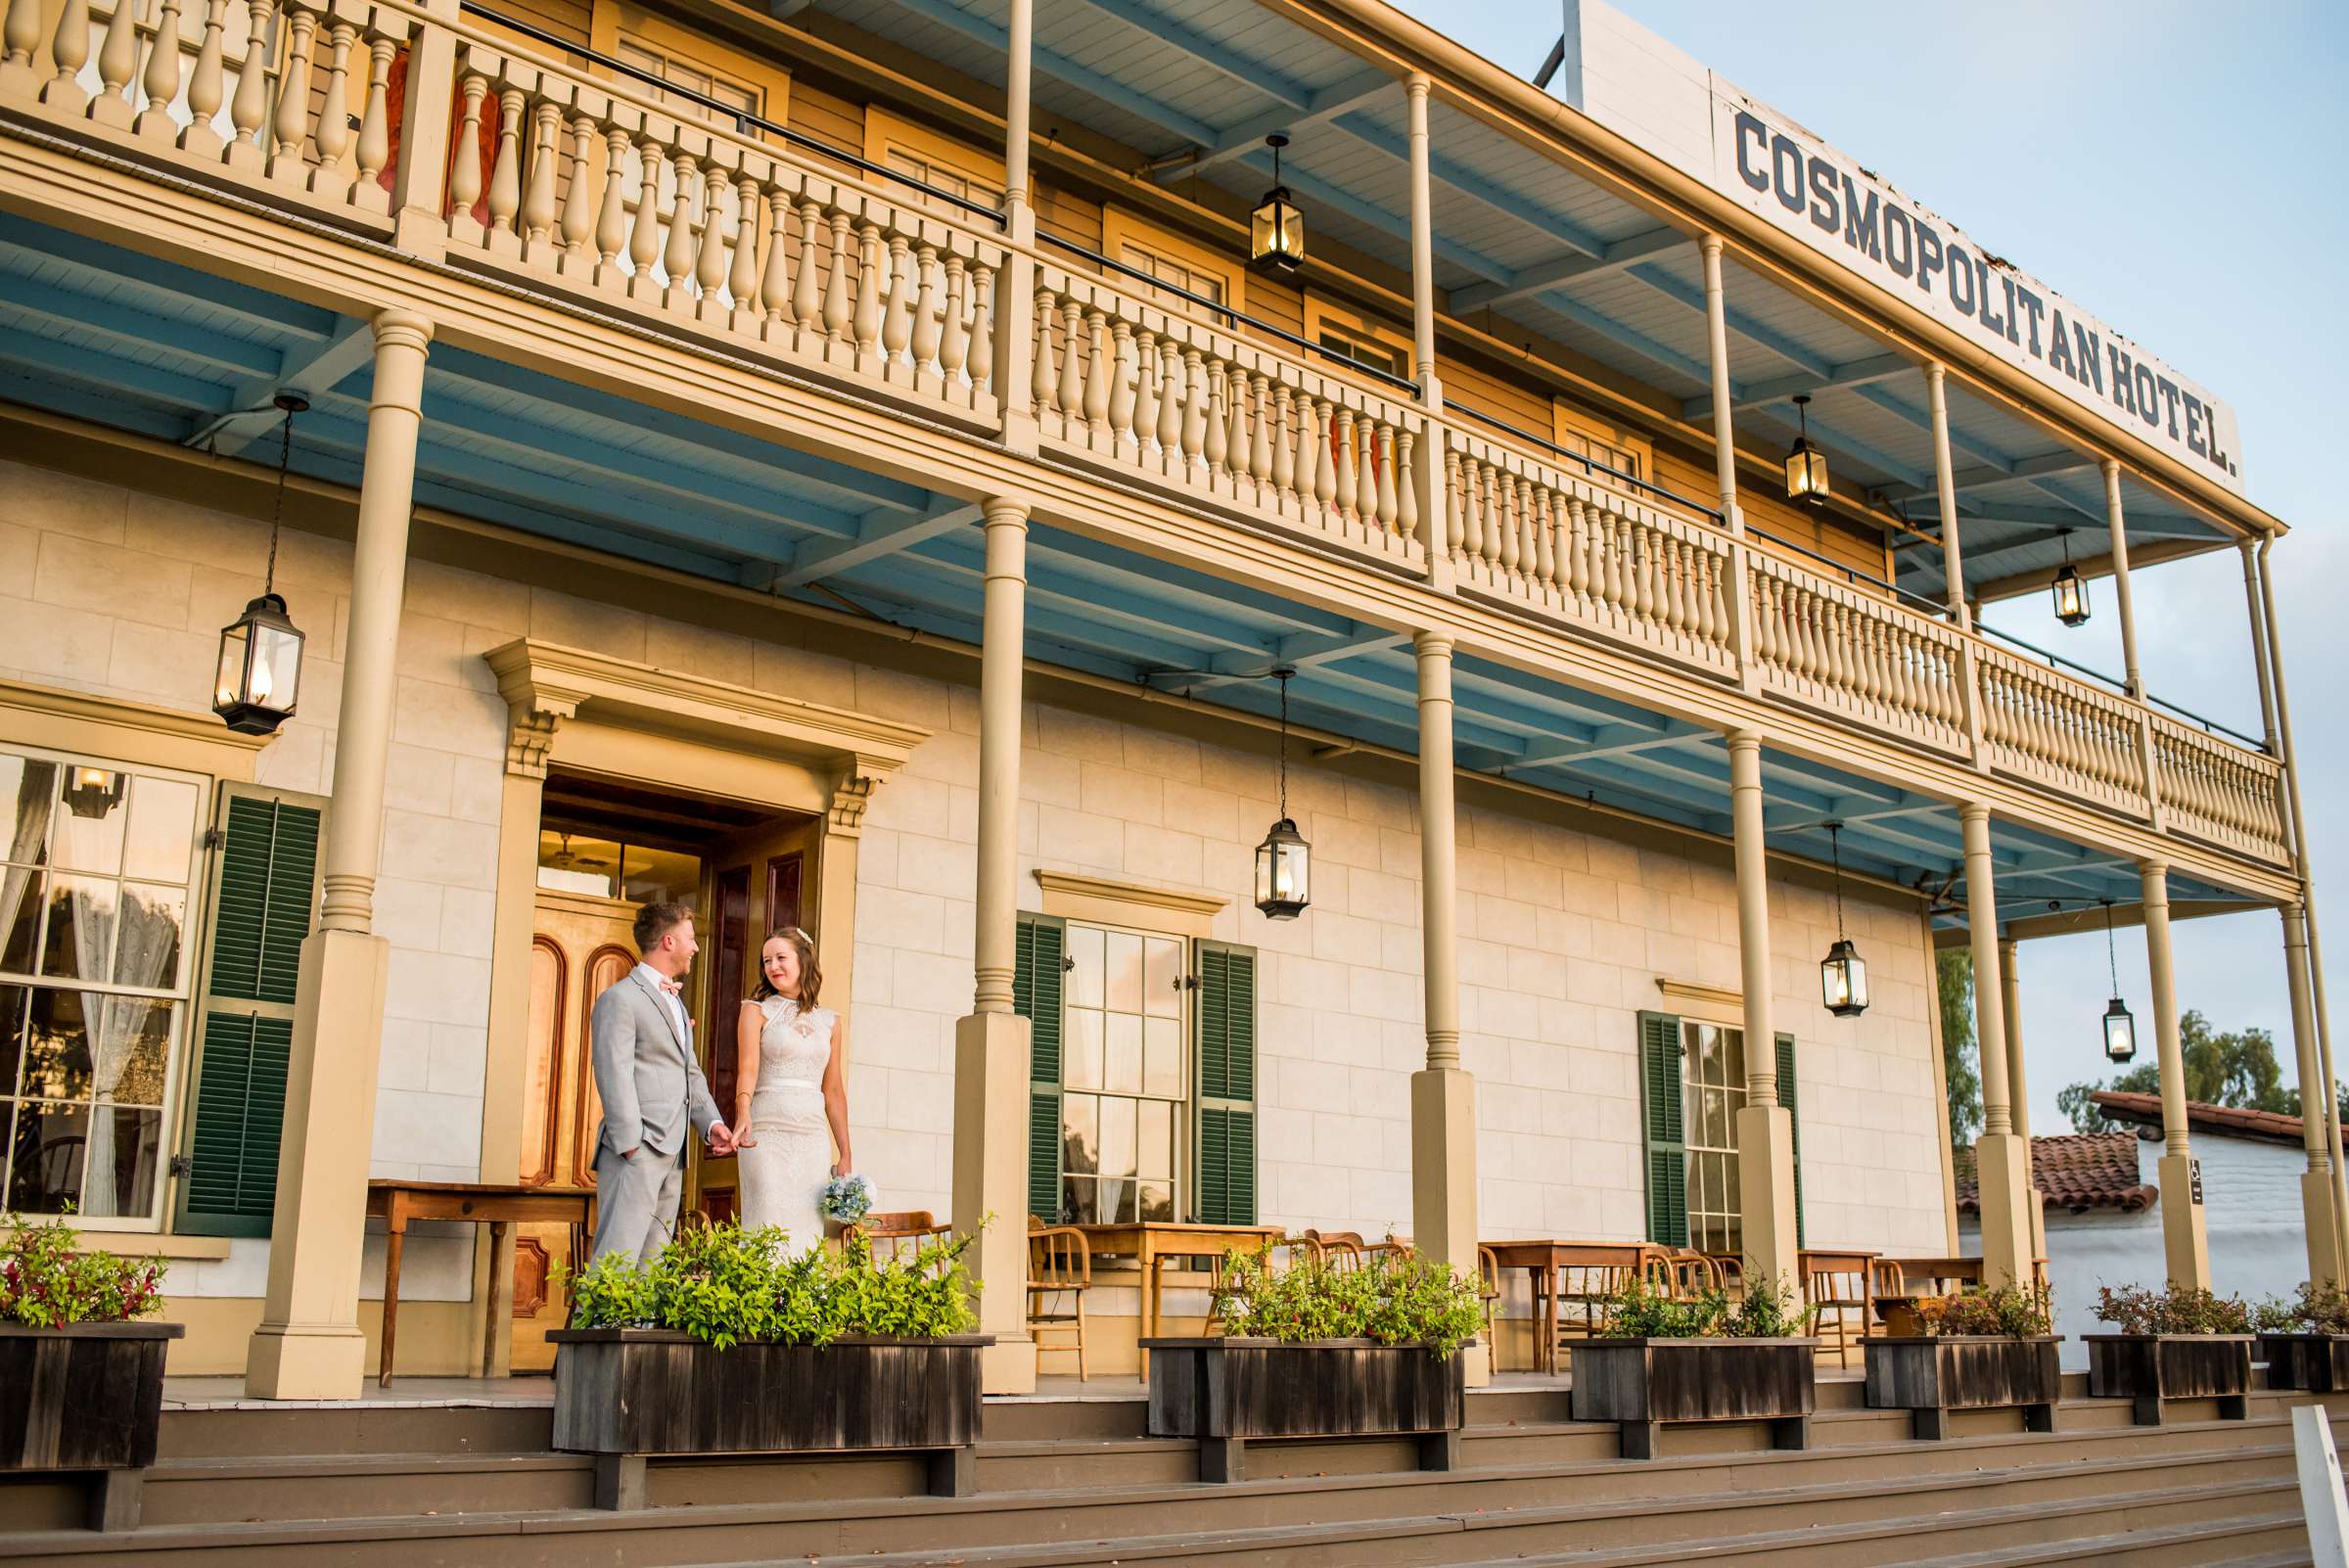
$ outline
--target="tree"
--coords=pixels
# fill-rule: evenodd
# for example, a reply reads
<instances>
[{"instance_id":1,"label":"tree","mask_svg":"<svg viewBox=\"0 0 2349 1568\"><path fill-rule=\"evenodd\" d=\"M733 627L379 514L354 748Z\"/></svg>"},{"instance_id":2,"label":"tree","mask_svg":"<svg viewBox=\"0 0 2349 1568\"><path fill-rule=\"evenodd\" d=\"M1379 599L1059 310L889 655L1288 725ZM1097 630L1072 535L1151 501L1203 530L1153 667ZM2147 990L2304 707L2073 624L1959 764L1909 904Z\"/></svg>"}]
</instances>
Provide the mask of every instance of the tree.
<instances>
[{"instance_id":1,"label":"tree","mask_svg":"<svg viewBox=\"0 0 2349 1568\"><path fill-rule=\"evenodd\" d=\"M2266 1030L2254 1028L2219 1035L2198 1010L2188 1010L2180 1021L2181 1055L2188 1100L2219 1106L2299 1114L2298 1091L2284 1088L2272 1036ZM2149 1060L2102 1084L2076 1082L2060 1092L2057 1102L2080 1133L2117 1130L2118 1124L2097 1109L2089 1097L2099 1089L2158 1095L2160 1088L2158 1064Z\"/></svg>"},{"instance_id":2,"label":"tree","mask_svg":"<svg viewBox=\"0 0 2349 1568\"><path fill-rule=\"evenodd\" d=\"M1950 1135L1954 1148L1970 1144L1982 1124L1982 1104L1973 1018L1973 964L1970 949L1951 948L1938 953L1937 977Z\"/></svg>"}]
</instances>

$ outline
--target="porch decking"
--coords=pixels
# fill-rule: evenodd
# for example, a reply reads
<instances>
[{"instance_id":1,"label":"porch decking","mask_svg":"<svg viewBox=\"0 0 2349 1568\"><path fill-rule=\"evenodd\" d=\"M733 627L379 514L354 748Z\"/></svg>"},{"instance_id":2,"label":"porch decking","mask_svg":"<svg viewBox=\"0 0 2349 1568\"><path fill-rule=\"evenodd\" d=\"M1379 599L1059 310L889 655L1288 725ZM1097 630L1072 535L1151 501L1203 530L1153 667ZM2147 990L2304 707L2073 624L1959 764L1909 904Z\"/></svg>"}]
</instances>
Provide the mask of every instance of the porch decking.
<instances>
[{"instance_id":1,"label":"porch decking","mask_svg":"<svg viewBox=\"0 0 2349 1568\"><path fill-rule=\"evenodd\" d=\"M2257 1393L2247 1422L2216 1421L2213 1409L2182 1405L2164 1428L2131 1427L2126 1402L2090 1400L2072 1378L2052 1435L2024 1434L2015 1411L1960 1415L1949 1442L1911 1442L1906 1413L1865 1409L1858 1378L1824 1374L1810 1452L1770 1453L1760 1424L1672 1430L1659 1460L1622 1461L1613 1427L1567 1420L1564 1380L1513 1373L1471 1395L1462 1469L1444 1475L1411 1472L1406 1443L1263 1445L1256 1479L1220 1488L1199 1485L1192 1443L1146 1438L1138 1384L1051 1378L1036 1396L989 1400L975 1499L920 1497L919 1461L887 1456L655 1461L647 1510L620 1515L591 1509L592 1460L547 1451L549 1381L414 1378L348 1402L252 1409L228 1379L170 1379L161 1461L148 1483L146 1527L115 1538L63 1528L75 1501L69 1489L36 1483L0 1490L0 1561L114 1568L134 1564L575 1567L579 1564L849 1563L899 1568L1066 1568L1112 1563L1301 1565L1546 1563L1595 1568L1675 1562L1837 1565L2306 1563L2286 1404L2305 1397Z\"/></svg>"}]
</instances>

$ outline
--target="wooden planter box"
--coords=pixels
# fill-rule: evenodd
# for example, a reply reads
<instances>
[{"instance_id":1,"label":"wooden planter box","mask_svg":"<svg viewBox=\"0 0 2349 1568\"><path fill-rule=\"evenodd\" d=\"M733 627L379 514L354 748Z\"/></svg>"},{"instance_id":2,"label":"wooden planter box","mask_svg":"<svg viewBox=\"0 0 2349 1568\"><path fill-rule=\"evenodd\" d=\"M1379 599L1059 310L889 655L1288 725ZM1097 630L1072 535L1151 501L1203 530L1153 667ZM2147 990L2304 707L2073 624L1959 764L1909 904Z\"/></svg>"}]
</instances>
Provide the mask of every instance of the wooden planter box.
<instances>
[{"instance_id":1,"label":"wooden planter box","mask_svg":"<svg viewBox=\"0 0 2349 1568\"><path fill-rule=\"evenodd\" d=\"M2053 1431L2053 1407L2060 1399L2059 1336L1949 1336L1873 1337L1865 1341L1865 1402L1871 1408L1910 1409L1914 1438L1939 1441L1948 1435L1948 1411L2021 1407L2027 1431Z\"/></svg>"},{"instance_id":2,"label":"wooden planter box","mask_svg":"<svg viewBox=\"0 0 2349 1568\"><path fill-rule=\"evenodd\" d=\"M1629 1458L1653 1458L1664 1423L1769 1420L1775 1449L1807 1449L1809 1418L1816 1406L1816 1338L1741 1339L1714 1338L1595 1338L1575 1343L1572 1349L1572 1415L1577 1421L1613 1421L1620 1425L1622 1454Z\"/></svg>"},{"instance_id":3,"label":"wooden planter box","mask_svg":"<svg viewBox=\"0 0 2349 1568\"><path fill-rule=\"evenodd\" d=\"M992 1336L969 1335L918 1340L845 1336L824 1348L748 1341L722 1351L679 1332L645 1328L556 1329L546 1337L560 1347L555 1367L554 1449L598 1455L597 1504L607 1508L642 1508L646 1455L910 1450L929 1453L929 1490L936 1496L966 1496L976 1488L973 1450L981 1430L981 1354Z\"/></svg>"},{"instance_id":4,"label":"wooden planter box","mask_svg":"<svg viewBox=\"0 0 2349 1568\"><path fill-rule=\"evenodd\" d=\"M0 1472L92 1472L88 1522L93 1530L129 1530L138 1524L144 1476L157 1453L166 1345L185 1331L178 1323L83 1323L50 1330L0 1323Z\"/></svg>"},{"instance_id":5,"label":"wooden planter box","mask_svg":"<svg viewBox=\"0 0 2349 1568\"><path fill-rule=\"evenodd\" d=\"M2215 1397L2222 1419L2246 1418L2254 1335L2083 1335L2089 1348L2091 1395L2101 1398L2127 1398L2133 1401L2137 1425L2161 1425L2163 1400Z\"/></svg>"},{"instance_id":6,"label":"wooden planter box","mask_svg":"<svg viewBox=\"0 0 2349 1568\"><path fill-rule=\"evenodd\" d=\"M2349 1336L2309 1333L2259 1333L2254 1356L2267 1365L2267 1387L2276 1390L2293 1390L2323 1393L2349 1392Z\"/></svg>"},{"instance_id":7,"label":"wooden planter box","mask_svg":"<svg viewBox=\"0 0 2349 1568\"><path fill-rule=\"evenodd\" d=\"M1145 1338L1149 1356L1148 1431L1151 1436L1197 1439L1202 1481L1225 1483L1243 1478L1245 1445L1252 1439L1417 1436L1421 1469L1450 1471L1457 1466L1464 1410L1464 1374L1461 1355L1438 1356L1422 1345L1387 1345L1361 1338L1294 1343L1257 1337Z\"/></svg>"}]
</instances>

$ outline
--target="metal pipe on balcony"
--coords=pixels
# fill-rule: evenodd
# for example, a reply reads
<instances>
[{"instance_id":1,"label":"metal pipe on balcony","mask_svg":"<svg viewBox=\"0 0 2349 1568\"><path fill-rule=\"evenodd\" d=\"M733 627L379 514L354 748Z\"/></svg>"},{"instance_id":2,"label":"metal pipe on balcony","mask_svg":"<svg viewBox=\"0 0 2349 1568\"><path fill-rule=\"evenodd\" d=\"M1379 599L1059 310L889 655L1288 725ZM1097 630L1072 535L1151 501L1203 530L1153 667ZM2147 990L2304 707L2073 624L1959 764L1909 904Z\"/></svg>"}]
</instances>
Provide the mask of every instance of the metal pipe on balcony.
<instances>
[{"instance_id":1,"label":"metal pipe on balcony","mask_svg":"<svg viewBox=\"0 0 2349 1568\"><path fill-rule=\"evenodd\" d=\"M1727 347L1726 293L1723 274L1723 241L1719 235L1707 233L1699 241L1703 269L1716 446L1717 497L1722 520L1730 535L1727 604L1730 614L1730 649L1743 685L1750 690L1757 687L1759 675L1754 657L1754 619L1744 521L1736 492L1736 455L1733 436L1731 381Z\"/></svg>"},{"instance_id":2,"label":"metal pipe on balcony","mask_svg":"<svg viewBox=\"0 0 2349 1568\"><path fill-rule=\"evenodd\" d=\"M1421 403L1432 412L1443 406L1442 392L1436 369L1435 286L1433 267L1432 195L1430 164L1429 101L1433 81L1426 74L1414 72L1407 81L1414 356Z\"/></svg>"},{"instance_id":3,"label":"metal pipe on balcony","mask_svg":"<svg viewBox=\"0 0 2349 1568\"><path fill-rule=\"evenodd\" d=\"M2116 459L2106 458L2100 464L2103 478L2118 616L2120 620L2126 690L2134 698L2143 700L2144 690L2139 659L2124 511L2120 485L2120 467Z\"/></svg>"},{"instance_id":4,"label":"metal pipe on balcony","mask_svg":"<svg viewBox=\"0 0 2349 1568\"><path fill-rule=\"evenodd\" d=\"M1033 207L1030 181L1033 48L1033 0L1009 0L1007 26L1006 98L1005 208L1013 228L1018 228L1016 213Z\"/></svg>"},{"instance_id":5,"label":"metal pipe on balcony","mask_svg":"<svg viewBox=\"0 0 2349 1568\"><path fill-rule=\"evenodd\" d=\"M1947 609L1952 620L1962 629L1971 629L1972 621L1965 590L1953 457L1950 438L1945 365L1932 360L1925 365L1945 574Z\"/></svg>"}]
</instances>

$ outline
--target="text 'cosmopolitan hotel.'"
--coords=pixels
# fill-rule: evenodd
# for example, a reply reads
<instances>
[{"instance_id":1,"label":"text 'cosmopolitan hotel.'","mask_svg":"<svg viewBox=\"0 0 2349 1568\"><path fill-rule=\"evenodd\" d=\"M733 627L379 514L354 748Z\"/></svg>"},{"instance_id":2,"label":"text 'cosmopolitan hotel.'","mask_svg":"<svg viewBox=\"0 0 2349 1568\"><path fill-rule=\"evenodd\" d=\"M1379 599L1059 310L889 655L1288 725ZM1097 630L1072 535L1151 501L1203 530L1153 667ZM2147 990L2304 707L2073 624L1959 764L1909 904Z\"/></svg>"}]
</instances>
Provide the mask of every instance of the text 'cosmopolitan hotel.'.
<instances>
[{"instance_id":1,"label":"text 'cosmopolitan hotel.'","mask_svg":"<svg viewBox=\"0 0 2349 1568\"><path fill-rule=\"evenodd\" d=\"M1404 1236L1465 1268L1496 1238L1656 1239L1791 1277L1798 1247L1956 1250L1933 953L1969 945L1982 983L1981 1237L1995 1278L2039 1257L2019 1034L2002 1001L2018 941L2116 922L2153 962L2135 1031L2179 1098L2172 922L2257 905L2281 913L2305 1080L2326 1079L2307 986L2307 871L2267 586L2280 523L2245 499L2231 408L2173 366L1595 0L1540 88L1370 0L7 0L0 146L0 1063L7 1205L169 1260L174 1370L243 1372L257 1395L347 1397L376 1362L386 1248L370 1178L581 1191L596 1135L585 1021L648 898L695 903L704 952L686 991L721 1105L732 1103L731 1026L770 927L809 928L846 1041L855 1158L890 1207L993 1223L976 1252L992 1389L1032 1383L1021 1219L1252 1222ZM400 1368L544 1367L572 1235L420 1226L405 1242ZM2238 549L2268 732L2237 736L2162 706L2138 678L2129 573ZM2128 669L2109 682L1979 629L1981 605L2053 590L2122 623ZM2208 1277L2182 1115L2160 1174L2171 1276ZM2311 1275L2337 1275L2341 1207L2320 1127L2304 1186ZM1097 1361L1131 1363L1135 1275L1096 1294ZM734 1162L696 1157L689 1206L731 1213Z\"/></svg>"}]
</instances>

